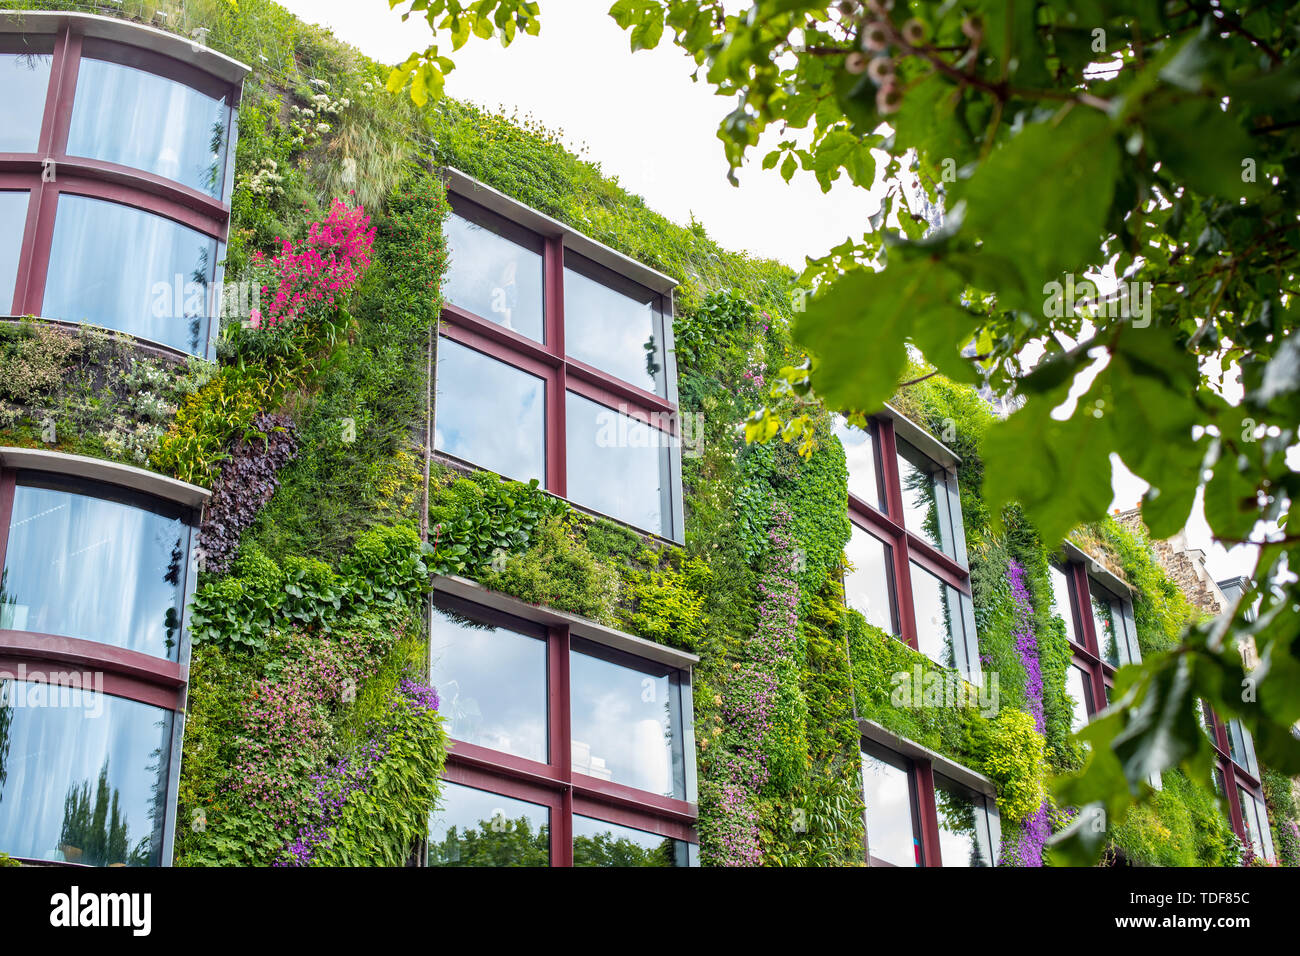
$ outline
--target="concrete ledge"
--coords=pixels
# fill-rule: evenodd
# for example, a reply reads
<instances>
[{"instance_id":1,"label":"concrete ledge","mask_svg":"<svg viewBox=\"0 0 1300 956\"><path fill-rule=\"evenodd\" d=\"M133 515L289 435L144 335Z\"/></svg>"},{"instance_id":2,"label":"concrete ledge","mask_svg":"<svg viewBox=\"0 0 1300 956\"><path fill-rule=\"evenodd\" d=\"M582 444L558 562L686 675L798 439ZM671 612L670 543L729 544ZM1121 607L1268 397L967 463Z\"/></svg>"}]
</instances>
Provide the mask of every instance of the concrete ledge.
<instances>
[{"instance_id":1,"label":"concrete ledge","mask_svg":"<svg viewBox=\"0 0 1300 956\"><path fill-rule=\"evenodd\" d=\"M1132 590L1125 581L1106 568L1101 561L1081 548L1069 541L1064 541L1063 550L1068 559L1086 564L1089 574L1118 596L1127 600L1131 600Z\"/></svg>"},{"instance_id":2,"label":"concrete ledge","mask_svg":"<svg viewBox=\"0 0 1300 956\"><path fill-rule=\"evenodd\" d=\"M546 625L568 626L572 634L613 649L623 651L641 658L681 669L688 669L700 660L698 656L666 645L659 644L569 613L531 604L505 594L491 590L469 579L458 576L439 576L434 579L434 591L467 600L504 613Z\"/></svg>"},{"instance_id":3,"label":"concrete ledge","mask_svg":"<svg viewBox=\"0 0 1300 956\"><path fill-rule=\"evenodd\" d=\"M881 414L892 420L896 435L939 464L949 469L955 469L961 460L959 456L918 424L889 404L885 404Z\"/></svg>"},{"instance_id":4,"label":"concrete ledge","mask_svg":"<svg viewBox=\"0 0 1300 956\"><path fill-rule=\"evenodd\" d=\"M940 775L993 799L997 797L996 786L991 779L915 742L899 736L878 723L861 718L858 723L862 738L913 759L927 760Z\"/></svg>"},{"instance_id":5,"label":"concrete ledge","mask_svg":"<svg viewBox=\"0 0 1300 956\"><path fill-rule=\"evenodd\" d=\"M211 496L211 492L203 488L143 469L114 462L47 450L10 447L0 447L0 465L8 469L37 471L88 479L124 487L161 499L194 508L201 508Z\"/></svg>"},{"instance_id":6,"label":"concrete ledge","mask_svg":"<svg viewBox=\"0 0 1300 956\"><path fill-rule=\"evenodd\" d=\"M564 238L566 247L583 256L660 294L667 294L680 284L676 280L606 245L588 237L564 223L527 206L484 183L452 167L445 167L444 171L449 191L501 215L543 236Z\"/></svg>"},{"instance_id":7,"label":"concrete ledge","mask_svg":"<svg viewBox=\"0 0 1300 956\"><path fill-rule=\"evenodd\" d=\"M201 44L196 40L132 21L99 15L67 12L11 10L0 12L0 32L42 35L56 34L70 24L82 35L116 42L149 50L179 60L228 83L239 84L250 71L250 67Z\"/></svg>"}]
</instances>

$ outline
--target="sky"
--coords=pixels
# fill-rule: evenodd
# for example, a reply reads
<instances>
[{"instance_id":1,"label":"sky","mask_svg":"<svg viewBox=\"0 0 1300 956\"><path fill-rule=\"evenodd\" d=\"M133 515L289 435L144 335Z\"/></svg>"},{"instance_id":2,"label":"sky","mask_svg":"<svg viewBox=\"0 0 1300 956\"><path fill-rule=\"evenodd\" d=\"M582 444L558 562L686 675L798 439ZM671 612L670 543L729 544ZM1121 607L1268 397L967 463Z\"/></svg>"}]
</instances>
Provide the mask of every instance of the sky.
<instances>
[{"instance_id":1,"label":"sky","mask_svg":"<svg viewBox=\"0 0 1300 956\"><path fill-rule=\"evenodd\" d=\"M440 38L440 51L453 57L457 67L447 78L448 95L527 116L560 133L566 144L674 221L685 224L694 216L721 246L776 259L801 270L805 256L819 256L848 237L860 238L878 205L880 188L869 192L840 183L824 194L811 173L798 172L788 185L775 169L763 171L759 164L772 136L751 153L751 161L738 173L739 187L730 186L717 127L732 101L715 95L705 82L692 82L693 61L666 39L657 50L630 53L627 34L606 14L611 0L552 0L542 3L540 36L521 36L506 50L496 41L474 40L452 54L447 37ZM398 11L388 11L386 0L279 0L302 19L325 26L379 62L395 63L428 46L433 37L423 18L402 22ZM1199 501L1187 529L1188 544L1205 550L1211 572L1217 579L1252 573L1256 549L1241 547L1228 551L1213 543ZM1112 455L1115 471L1113 509L1127 510L1138 503L1146 485Z\"/></svg>"}]
</instances>

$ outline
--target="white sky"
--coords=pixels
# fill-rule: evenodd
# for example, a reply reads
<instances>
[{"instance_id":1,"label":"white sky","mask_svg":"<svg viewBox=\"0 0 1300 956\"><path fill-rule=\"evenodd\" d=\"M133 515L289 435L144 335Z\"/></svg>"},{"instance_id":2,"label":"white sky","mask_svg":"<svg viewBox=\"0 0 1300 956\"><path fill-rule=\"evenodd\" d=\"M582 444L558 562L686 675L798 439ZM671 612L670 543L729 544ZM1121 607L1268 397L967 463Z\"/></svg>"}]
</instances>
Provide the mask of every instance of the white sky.
<instances>
[{"instance_id":1,"label":"white sky","mask_svg":"<svg viewBox=\"0 0 1300 956\"><path fill-rule=\"evenodd\" d=\"M776 171L758 167L769 139L753 152L736 188L728 184L721 142L716 137L717 123L732 107L729 99L715 96L707 83L691 81L694 63L666 38L658 49L631 54L626 33L606 14L611 0L553 0L541 4L542 30L538 37L521 36L506 50L495 41L473 40L453 54L447 37L439 38L440 52L453 57L457 68L448 76L447 93L457 98L526 115L561 133L566 144L648 201L650 206L678 223L687 224L693 215L722 246L773 258L801 270L806 255L819 256L849 236L859 237L868 229L867 217L877 209L879 188L870 194L841 182L825 195L811 173L798 172L788 185ZM405 24L384 0L279 0L288 9L308 22L321 24L380 62L395 63L432 42L427 23L415 17ZM1256 549L1239 547L1230 552L1213 543L1198 501L1187 532L1190 545L1206 550L1211 571L1219 579L1252 572ZM1146 485L1112 456L1117 468L1112 509L1135 507Z\"/></svg>"}]
</instances>

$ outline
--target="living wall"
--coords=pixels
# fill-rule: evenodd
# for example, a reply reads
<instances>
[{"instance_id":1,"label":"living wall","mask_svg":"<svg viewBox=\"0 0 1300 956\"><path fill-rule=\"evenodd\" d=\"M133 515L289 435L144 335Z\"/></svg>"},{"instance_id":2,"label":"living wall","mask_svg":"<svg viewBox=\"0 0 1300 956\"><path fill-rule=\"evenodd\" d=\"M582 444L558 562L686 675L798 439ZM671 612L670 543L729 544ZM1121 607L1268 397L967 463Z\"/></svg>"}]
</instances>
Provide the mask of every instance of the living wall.
<instances>
[{"instance_id":1,"label":"living wall","mask_svg":"<svg viewBox=\"0 0 1300 956\"><path fill-rule=\"evenodd\" d=\"M788 337L794 274L779 264L720 249L698 224L675 226L535 123L444 98L421 113L383 90L386 70L266 0L192 0L184 6L127 0L122 6L27 1L3 6L79 8L149 19L161 7L179 32L205 27L207 43L254 66L241 105L228 279L253 278L267 290L255 314L226 317L216 363L168 363L98 330L59 331L34 322L0 330L0 442L48 446L140 464L217 489L204 525L205 567L193 610L194 642L175 858L188 865L405 863L423 832L446 754L436 689L425 687L424 602L431 572L464 574L498 590L597 620L700 655L693 676L702 858L706 865L860 865L863 815L857 718L869 719L988 776L998 785L1006 864L1042 865L1046 839L1069 815L1047 798L1047 777L1079 767L1084 752L1071 737L1065 628L1053 613L1047 546L1013 506L996 523L981 500L981 440L994 414L973 390L930 376L896 396L896 405L956 450L983 671L997 676L1000 707L916 706L894 700L892 675L937 667L846 608L840 583L849 533L846 460L825 411L797 394L771 395L781 370L803 360ZM440 227L448 208L436 168L448 164L680 280L675 330L682 411L702 418L703 439L683 452L686 542L674 547L572 509L536 488L431 462L425 484L426 397L447 254ZM1168 774L1162 790L1113 833L1113 859L1135 863L1232 864L1241 852L1208 783ZM1108 520L1079 539L1139 592L1134 611L1143 653L1168 648L1192 612L1139 536ZM775 440L747 444L738 428L754 408L775 403L811 420L815 441L805 449ZM1291 790L1269 781L1281 857L1293 866L1300 854Z\"/></svg>"}]
</instances>

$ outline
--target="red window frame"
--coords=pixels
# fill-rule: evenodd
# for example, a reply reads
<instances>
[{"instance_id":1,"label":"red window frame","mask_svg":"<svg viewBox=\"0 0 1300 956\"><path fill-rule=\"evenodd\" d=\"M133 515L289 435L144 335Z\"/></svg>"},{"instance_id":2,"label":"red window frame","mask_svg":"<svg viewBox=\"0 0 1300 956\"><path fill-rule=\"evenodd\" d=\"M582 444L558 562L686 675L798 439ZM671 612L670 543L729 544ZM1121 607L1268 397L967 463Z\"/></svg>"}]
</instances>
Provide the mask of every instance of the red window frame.
<instances>
[{"instance_id":1,"label":"red window frame","mask_svg":"<svg viewBox=\"0 0 1300 956\"><path fill-rule=\"evenodd\" d=\"M449 198L454 213L518 243L510 233L532 236L541 247L543 280L543 343L462 308L443 302L439 335L543 380L545 417L544 489L567 500L566 400L568 391L644 423L668 435L673 483L680 477L680 423L673 376L666 374L668 396L659 396L567 355L565 342L564 279L566 256L585 258L566 248L563 235L541 235L454 193ZM654 296L666 362L671 361L670 340L671 315L665 296L588 259L583 269L608 274L602 283L619 292L618 285L632 285ZM670 508L656 537L680 542L685 528L675 489L668 490ZM478 468L476 463L439 451L439 458ZM502 219L509 228L500 232Z\"/></svg>"},{"instance_id":2,"label":"red window frame","mask_svg":"<svg viewBox=\"0 0 1300 956\"><path fill-rule=\"evenodd\" d=\"M900 764L906 768L910 795L910 805L914 834L919 834L920 844L921 867L943 867L942 861L934 763L924 757L905 754L865 736L860 742L861 750L879 758L878 753L887 753L896 767ZM946 774L940 768L939 774L955 785L984 801L985 826L989 828L991 866L995 864L998 847L992 844L994 837L987 819L991 798ZM870 822L869 808L864 813L864 858L867 865L875 867L895 867L895 865L870 854Z\"/></svg>"},{"instance_id":3,"label":"red window frame","mask_svg":"<svg viewBox=\"0 0 1300 956\"><path fill-rule=\"evenodd\" d=\"M225 244L230 217L229 197L218 199L190 187L146 171L91 158L70 156L66 153L78 76L84 46L98 53L112 51L113 62L121 62L163 77L228 96L227 154L221 189L226 192L234 155L240 86L219 80L190 65L155 52L126 44L84 36L71 24L54 34L50 75L38 145L35 153L0 153L0 190L28 192L28 205L12 303L0 303L0 308L12 315L41 315L59 196L64 193L114 202L177 222ZM54 178L48 182L43 174L47 162L54 163Z\"/></svg>"},{"instance_id":4,"label":"red window frame","mask_svg":"<svg viewBox=\"0 0 1300 956\"><path fill-rule=\"evenodd\" d=\"M1073 663L1087 675L1091 700L1085 701L1090 719L1108 706L1109 690L1114 687L1114 680L1117 669L1101 656L1098 636L1092 610L1091 578L1085 565L1077 561L1066 560L1055 565L1066 574L1069 587L1071 607L1068 612L1073 615L1074 633L1081 641L1069 640ZM1114 594L1126 607L1131 605L1130 599L1122 594Z\"/></svg>"},{"instance_id":5,"label":"red window frame","mask_svg":"<svg viewBox=\"0 0 1300 956\"><path fill-rule=\"evenodd\" d=\"M465 599L435 595L435 601L446 600L447 606L503 627L523 631L546 641L547 731L547 759L544 763L462 741L450 741L444 780L544 806L550 811L550 866L559 867L573 866L573 815L582 815L698 845L696 804L577 773L572 769L569 666L573 636L568 625L540 625ZM682 713L683 747L694 735L686 733L688 695L684 695ZM688 683L688 674L682 673L682 683Z\"/></svg>"},{"instance_id":6,"label":"red window frame","mask_svg":"<svg viewBox=\"0 0 1300 956\"><path fill-rule=\"evenodd\" d=\"M966 567L905 526L896 432L892 419L879 415L869 421L878 488L884 493L884 509L849 492L848 511L851 523L886 545L889 550L893 576L893 598L898 631L895 636L914 650L919 650L911 571L912 562L958 590L967 600L971 599L970 571ZM978 660L971 662L972 670L977 669Z\"/></svg>"},{"instance_id":7,"label":"red window frame","mask_svg":"<svg viewBox=\"0 0 1300 956\"><path fill-rule=\"evenodd\" d=\"M1231 755L1228 726L1205 701L1201 701L1207 735L1216 755L1216 764L1222 777L1224 797L1228 807L1230 821L1234 832L1247 848L1252 845L1238 791L1239 786L1264 803L1264 795L1261 779L1239 763ZM1274 856L1276 856L1276 844L1274 843Z\"/></svg>"},{"instance_id":8,"label":"red window frame","mask_svg":"<svg viewBox=\"0 0 1300 956\"><path fill-rule=\"evenodd\" d=\"M188 672L188 609L182 610L180 647L177 662L140 652L73 637L0 628L0 673L14 674L19 665L46 673L71 667L103 672L105 693L169 710L179 714L183 711ZM0 467L0 571L4 569L18 475L17 470ZM184 563L186 605L194 584L193 568L188 560ZM192 558L198 517L193 516L186 522L190 529L190 554ZM84 493L93 495L93 490L88 487ZM74 478L73 485L82 484Z\"/></svg>"}]
</instances>

